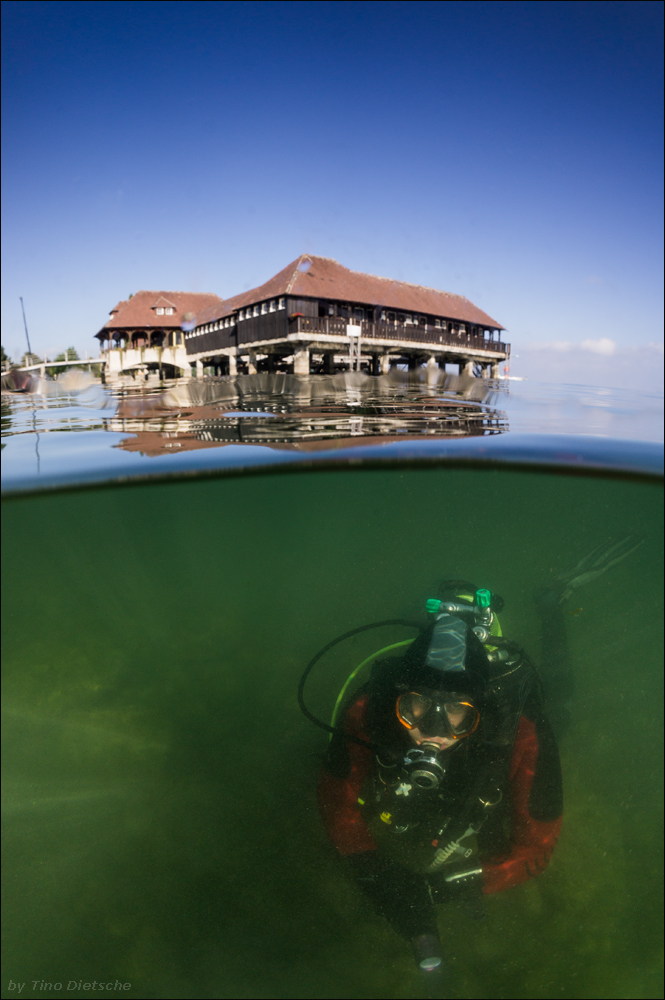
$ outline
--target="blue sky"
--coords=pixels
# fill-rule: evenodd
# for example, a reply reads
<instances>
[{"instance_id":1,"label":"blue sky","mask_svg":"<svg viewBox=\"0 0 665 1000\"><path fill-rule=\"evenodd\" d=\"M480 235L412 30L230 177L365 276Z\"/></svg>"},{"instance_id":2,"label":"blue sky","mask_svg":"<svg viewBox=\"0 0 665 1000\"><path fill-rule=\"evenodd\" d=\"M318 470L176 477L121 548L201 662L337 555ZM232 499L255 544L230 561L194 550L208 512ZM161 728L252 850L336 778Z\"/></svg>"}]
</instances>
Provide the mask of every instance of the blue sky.
<instances>
[{"instance_id":1,"label":"blue sky","mask_svg":"<svg viewBox=\"0 0 665 1000\"><path fill-rule=\"evenodd\" d=\"M24 297L33 351L51 353L69 346L95 351L94 336L116 301L141 288L210 291L227 297L264 281L303 251L331 256L349 267L463 293L503 323L524 371L548 365L554 343L562 378L568 378L581 358L611 384L619 384L631 359L660 373L662 333L662 4L654 2L379 2L212 2L11 1L3 2L4 208L3 345L14 356L25 348L19 297Z\"/></svg>"}]
</instances>

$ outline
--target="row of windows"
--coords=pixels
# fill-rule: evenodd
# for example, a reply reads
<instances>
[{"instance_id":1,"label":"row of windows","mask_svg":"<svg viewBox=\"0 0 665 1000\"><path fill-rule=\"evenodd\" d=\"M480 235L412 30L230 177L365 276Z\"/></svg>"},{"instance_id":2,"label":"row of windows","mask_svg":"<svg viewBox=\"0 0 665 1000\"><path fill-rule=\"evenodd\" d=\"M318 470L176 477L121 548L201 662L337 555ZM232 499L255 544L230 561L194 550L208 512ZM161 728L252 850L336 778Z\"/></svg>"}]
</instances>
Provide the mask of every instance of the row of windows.
<instances>
[{"instance_id":1,"label":"row of windows","mask_svg":"<svg viewBox=\"0 0 665 1000\"><path fill-rule=\"evenodd\" d=\"M440 318L430 318L420 315L400 313L383 309L377 314L380 322L396 324L407 326L411 325L458 333L462 335L467 334L467 328L465 324L449 322ZM373 322L375 317L375 311L371 308L353 307L346 304L320 302L318 312L320 318L327 317L334 317L361 322L365 320ZM482 337L484 331L480 327L476 331L471 327L468 332L475 332Z\"/></svg>"},{"instance_id":2,"label":"row of windows","mask_svg":"<svg viewBox=\"0 0 665 1000\"><path fill-rule=\"evenodd\" d=\"M398 323L404 325L415 325L423 327L432 326L443 331L450 330L451 332L456 329L461 334L466 333L466 326L462 324L447 323L446 321L439 318L434 318L433 322L426 317L422 316L413 316L409 314L402 314L384 310L381 313L381 322Z\"/></svg>"},{"instance_id":3,"label":"row of windows","mask_svg":"<svg viewBox=\"0 0 665 1000\"><path fill-rule=\"evenodd\" d=\"M407 326L411 325L464 335L468 332L483 336L483 327L476 328L457 322L452 322L437 318L432 319L424 316L405 314L387 310L381 310L379 316L380 322ZM285 298L279 298L250 306L239 310L237 314L205 325L188 334L188 338L230 327L234 327L236 322L284 309L285 305ZM347 305L321 302L318 309L319 317L335 317L358 322L375 320L373 308L352 307ZM488 335L492 337L493 333L489 330Z\"/></svg>"},{"instance_id":4,"label":"row of windows","mask_svg":"<svg viewBox=\"0 0 665 1000\"><path fill-rule=\"evenodd\" d=\"M262 315L284 309L285 307L285 297L268 301L248 307L244 309L240 309L238 313L238 319L243 320L255 316Z\"/></svg>"},{"instance_id":5,"label":"row of windows","mask_svg":"<svg viewBox=\"0 0 665 1000\"><path fill-rule=\"evenodd\" d=\"M206 333L211 332L230 327L234 327L236 324L236 316L230 316L195 329L192 333L186 334L186 339L202 335Z\"/></svg>"},{"instance_id":6,"label":"row of windows","mask_svg":"<svg viewBox=\"0 0 665 1000\"><path fill-rule=\"evenodd\" d=\"M236 326L236 319L234 315L205 325L196 329L192 332L185 335L187 340L188 339L225 328Z\"/></svg>"},{"instance_id":7,"label":"row of windows","mask_svg":"<svg viewBox=\"0 0 665 1000\"><path fill-rule=\"evenodd\" d=\"M175 308L171 307L156 307L155 311L157 315L173 315L175 312Z\"/></svg>"},{"instance_id":8,"label":"row of windows","mask_svg":"<svg viewBox=\"0 0 665 1000\"><path fill-rule=\"evenodd\" d=\"M285 309L285 298L279 298L239 310L237 315L229 316L212 323L207 324L187 335L187 339L207 333L230 327L234 327L237 321Z\"/></svg>"}]
</instances>

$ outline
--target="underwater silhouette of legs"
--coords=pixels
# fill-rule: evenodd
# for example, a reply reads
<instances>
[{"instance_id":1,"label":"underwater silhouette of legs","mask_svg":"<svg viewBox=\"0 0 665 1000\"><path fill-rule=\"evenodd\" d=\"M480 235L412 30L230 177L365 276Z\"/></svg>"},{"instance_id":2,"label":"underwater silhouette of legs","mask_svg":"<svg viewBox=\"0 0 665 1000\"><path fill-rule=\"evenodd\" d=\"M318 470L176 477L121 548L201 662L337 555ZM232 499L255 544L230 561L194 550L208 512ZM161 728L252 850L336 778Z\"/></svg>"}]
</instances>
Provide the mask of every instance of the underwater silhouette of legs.
<instances>
[{"instance_id":1,"label":"underwater silhouette of legs","mask_svg":"<svg viewBox=\"0 0 665 1000\"><path fill-rule=\"evenodd\" d=\"M536 603L563 603L578 588L592 582L609 569L623 560L643 544L643 540L636 540L632 535L618 541L611 540L597 547L579 561L573 569L560 575L551 586L541 588L536 594Z\"/></svg>"},{"instance_id":2,"label":"underwater silhouette of legs","mask_svg":"<svg viewBox=\"0 0 665 1000\"><path fill-rule=\"evenodd\" d=\"M541 623L541 671L547 706L547 714L556 736L559 740L569 726L571 717L571 705L574 694L575 679L571 661L565 625L563 604L575 590L595 581L605 572L634 552L643 542L630 535L618 541L611 540L598 546L585 556L570 570L559 575L552 583L537 590L534 597Z\"/></svg>"}]
</instances>

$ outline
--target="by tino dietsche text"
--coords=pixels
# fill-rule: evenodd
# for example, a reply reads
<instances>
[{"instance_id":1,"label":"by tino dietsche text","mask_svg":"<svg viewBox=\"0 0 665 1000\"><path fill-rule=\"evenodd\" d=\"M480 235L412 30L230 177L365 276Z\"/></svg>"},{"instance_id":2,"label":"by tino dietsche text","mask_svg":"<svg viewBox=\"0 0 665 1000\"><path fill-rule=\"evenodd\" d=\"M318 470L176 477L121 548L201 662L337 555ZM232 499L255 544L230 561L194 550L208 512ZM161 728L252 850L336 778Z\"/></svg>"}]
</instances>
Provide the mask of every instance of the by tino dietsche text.
<instances>
[{"instance_id":1,"label":"by tino dietsche text","mask_svg":"<svg viewBox=\"0 0 665 1000\"><path fill-rule=\"evenodd\" d=\"M131 989L131 983L117 980L104 982L98 981L69 980L66 985L61 982L49 982L41 980L35 980L30 983L33 992L50 991L56 992L63 991L69 992L82 991L126 991ZM20 995L28 984L14 981L9 979L8 991L15 991Z\"/></svg>"}]
</instances>

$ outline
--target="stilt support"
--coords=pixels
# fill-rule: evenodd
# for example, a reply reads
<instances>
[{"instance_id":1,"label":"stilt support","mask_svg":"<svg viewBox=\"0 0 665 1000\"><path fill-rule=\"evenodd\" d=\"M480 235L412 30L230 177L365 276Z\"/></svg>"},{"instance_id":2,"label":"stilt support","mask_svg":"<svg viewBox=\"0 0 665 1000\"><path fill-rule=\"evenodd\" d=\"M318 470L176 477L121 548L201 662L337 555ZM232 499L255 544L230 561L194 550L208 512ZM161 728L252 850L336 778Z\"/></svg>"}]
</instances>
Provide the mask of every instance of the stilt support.
<instances>
[{"instance_id":1,"label":"stilt support","mask_svg":"<svg viewBox=\"0 0 665 1000\"><path fill-rule=\"evenodd\" d=\"M294 374L308 375L310 371L310 354L309 349L305 348L294 352L293 369Z\"/></svg>"}]
</instances>

